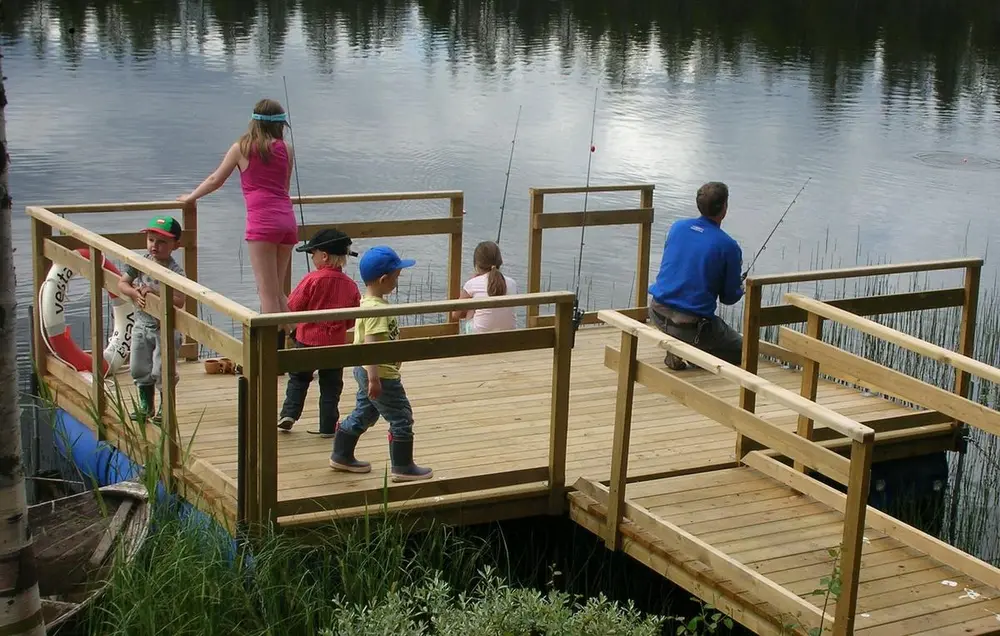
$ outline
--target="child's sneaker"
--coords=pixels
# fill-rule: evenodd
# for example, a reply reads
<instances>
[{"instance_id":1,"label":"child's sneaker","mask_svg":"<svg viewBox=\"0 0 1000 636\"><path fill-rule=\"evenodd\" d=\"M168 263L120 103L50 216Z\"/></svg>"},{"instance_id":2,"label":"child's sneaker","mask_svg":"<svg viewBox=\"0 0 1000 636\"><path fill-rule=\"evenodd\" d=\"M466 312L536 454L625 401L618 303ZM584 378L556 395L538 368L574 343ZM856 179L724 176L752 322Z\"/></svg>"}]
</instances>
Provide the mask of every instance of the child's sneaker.
<instances>
[{"instance_id":1,"label":"child's sneaker","mask_svg":"<svg viewBox=\"0 0 1000 636\"><path fill-rule=\"evenodd\" d=\"M334 437L333 451L329 463L330 467L335 470L356 473L367 473L371 471L371 464L354 458L354 451L358 442L359 438L344 432L338 427Z\"/></svg>"},{"instance_id":2,"label":"child's sneaker","mask_svg":"<svg viewBox=\"0 0 1000 636\"><path fill-rule=\"evenodd\" d=\"M296 422L296 419L286 416L279 418L277 425L278 429L286 432L290 432Z\"/></svg>"},{"instance_id":3,"label":"child's sneaker","mask_svg":"<svg viewBox=\"0 0 1000 636\"><path fill-rule=\"evenodd\" d=\"M430 479L433 475L432 468L418 466L413 461L413 440L394 440L390 440L391 479L395 482L403 482Z\"/></svg>"}]
</instances>

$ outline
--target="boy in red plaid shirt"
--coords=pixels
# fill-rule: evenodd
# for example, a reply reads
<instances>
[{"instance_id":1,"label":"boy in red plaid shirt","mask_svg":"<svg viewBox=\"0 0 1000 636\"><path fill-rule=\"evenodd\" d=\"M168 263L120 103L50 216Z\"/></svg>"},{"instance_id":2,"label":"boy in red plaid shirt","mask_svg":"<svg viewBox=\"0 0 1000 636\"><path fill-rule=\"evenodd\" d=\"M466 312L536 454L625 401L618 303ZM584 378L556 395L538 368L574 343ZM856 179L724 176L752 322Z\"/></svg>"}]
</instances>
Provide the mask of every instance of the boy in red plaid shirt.
<instances>
[{"instance_id":1,"label":"boy in red plaid shirt","mask_svg":"<svg viewBox=\"0 0 1000 636\"><path fill-rule=\"evenodd\" d=\"M350 250L351 239L345 234L335 229L319 230L307 243L295 249L311 254L315 270L305 276L287 299L292 312L355 307L360 306L360 292L355 282L342 271L349 255L358 256ZM319 430L309 432L328 439L334 436L339 419L339 402L343 388L343 368L318 370L320 393ZM293 335L297 347L314 347L346 344L346 331L354 326L354 320L299 324ZM289 373L285 399L279 416L278 429L289 432L301 415L309 386L313 378L313 371Z\"/></svg>"}]
</instances>

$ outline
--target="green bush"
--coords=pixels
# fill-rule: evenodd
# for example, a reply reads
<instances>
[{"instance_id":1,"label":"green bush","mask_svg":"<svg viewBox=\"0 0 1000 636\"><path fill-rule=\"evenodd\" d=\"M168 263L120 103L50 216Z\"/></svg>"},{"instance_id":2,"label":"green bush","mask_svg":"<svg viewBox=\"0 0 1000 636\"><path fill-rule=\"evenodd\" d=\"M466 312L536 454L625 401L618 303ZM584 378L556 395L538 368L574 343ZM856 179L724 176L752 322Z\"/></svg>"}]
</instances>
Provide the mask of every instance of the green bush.
<instances>
[{"instance_id":1,"label":"green bush","mask_svg":"<svg viewBox=\"0 0 1000 636\"><path fill-rule=\"evenodd\" d=\"M457 593L439 577L435 576L421 585L388 594L385 598L360 606L337 603L338 611L333 624L321 632L321 636L338 636L345 634L360 636L382 636L390 634L453 636L611 636L655 636L661 633L664 620L658 617L643 616L631 605L624 608L600 596L577 605L570 595L556 591L543 594L536 590L510 587L490 570L485 569L471 594Z\"/></svg>"}]
</instances>

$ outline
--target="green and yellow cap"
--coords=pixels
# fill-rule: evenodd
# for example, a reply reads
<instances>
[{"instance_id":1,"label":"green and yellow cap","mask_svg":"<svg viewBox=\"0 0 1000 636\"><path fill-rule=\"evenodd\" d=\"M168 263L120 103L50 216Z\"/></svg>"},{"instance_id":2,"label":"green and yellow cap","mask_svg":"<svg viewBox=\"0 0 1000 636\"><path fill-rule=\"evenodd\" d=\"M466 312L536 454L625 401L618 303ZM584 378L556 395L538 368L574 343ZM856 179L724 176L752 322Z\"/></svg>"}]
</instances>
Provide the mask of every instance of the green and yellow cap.
<instances>
[{"instance_id":1,"label":"green and yellow cap","mask_svg":"<svg viewBox=\"0 0 1000 636\"><path fill-rule=\"evenodd\" d=\"M153 232L177 240L181 238L182 229L180 224L175 218L164 216L151 218L146 228L142 231L147 232Z\"/></svg>"}]
</instances>

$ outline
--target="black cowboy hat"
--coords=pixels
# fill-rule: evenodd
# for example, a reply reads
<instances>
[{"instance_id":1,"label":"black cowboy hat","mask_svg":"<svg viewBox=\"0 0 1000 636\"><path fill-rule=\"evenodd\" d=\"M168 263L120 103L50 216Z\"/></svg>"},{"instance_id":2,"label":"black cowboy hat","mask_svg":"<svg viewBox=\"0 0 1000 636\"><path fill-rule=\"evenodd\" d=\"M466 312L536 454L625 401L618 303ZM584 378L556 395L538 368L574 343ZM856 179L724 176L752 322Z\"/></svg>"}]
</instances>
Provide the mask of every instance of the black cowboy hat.
<instances>
[{"instance_id":1,"label":"black cowboy hat","mask_svg":"<svg viewBox=\"0 0 1000 636\"><path fill-rule=\"evenodd\" d=\"M342 232L336 229L331 228L318 231L310 240L306 241L303 245L296 247L296 251L311 253L316 250L320 250L328 253L332 255L348 255L356 257L359 255L355 252L350 250L350 246L352 242L349 236Z\"/></svg>"}]
</instances>

